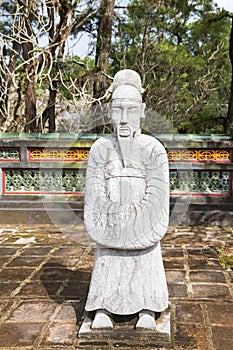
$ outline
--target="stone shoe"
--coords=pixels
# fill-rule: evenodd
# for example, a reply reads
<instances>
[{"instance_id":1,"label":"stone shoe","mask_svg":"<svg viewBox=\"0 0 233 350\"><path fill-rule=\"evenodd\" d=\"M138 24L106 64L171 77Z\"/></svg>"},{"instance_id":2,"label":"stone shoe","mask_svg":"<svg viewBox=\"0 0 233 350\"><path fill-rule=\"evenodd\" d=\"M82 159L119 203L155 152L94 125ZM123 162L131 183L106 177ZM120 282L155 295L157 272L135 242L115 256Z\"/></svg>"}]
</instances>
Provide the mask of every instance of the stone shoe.
<instances>
[{"instance_id":1,"label":"stone shoe","mask_svg":"<svg viewBox=\"0 0 233 350\"><path fill-rule=\"evenodd\" d=\"M102 329L113 329L114 327L113 323L110 317L108 312L105 310L97 310L96 314L95 315L94 319L91 326L91 329L95 330Z\"/></svg>"},{"instance_id":2,"label":"stone shoe","mask_svg":"<svg viewBox=\"0 0 233 350\"><path fill-rule=\"evenodd\" d=\"M150 311L144 310L139 313L139 320L137 321L136 328L138 330L142 329L147 330L145 329L152 330L156 330L155 313Z\"/></svg>"}]
</instances>

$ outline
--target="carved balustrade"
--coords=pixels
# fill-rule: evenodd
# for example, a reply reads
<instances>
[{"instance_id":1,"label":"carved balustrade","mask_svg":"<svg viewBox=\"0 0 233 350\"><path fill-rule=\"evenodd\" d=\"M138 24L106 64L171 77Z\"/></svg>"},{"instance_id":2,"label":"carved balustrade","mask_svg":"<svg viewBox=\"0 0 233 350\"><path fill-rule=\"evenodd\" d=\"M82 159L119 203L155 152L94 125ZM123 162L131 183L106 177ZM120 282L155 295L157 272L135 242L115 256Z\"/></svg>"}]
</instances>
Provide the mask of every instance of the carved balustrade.
<instances>
[{"instance_id":1,"label":"carved balustrade","mask_svg":"<svg viewBox=\"0 0 233 350\"><path fill-rule=\"evenodd\" d=\"M2 196L16 194L35 194L48 193L57 194L61 193L77 195L83 195L85 186L85 172L89 151L91 146L98 136L94 135L83 135L76 138L76 135L52 134L37 135L25 134L15 134L11 137L6 134L0 136L0 176L1 192ZM232 182L233 164L232 160L233 142L228 139L217 141L212 139L206 140L195 140L191 138L184 141L177 136L171 140L171 135L161 137L157 135L166 148L170 166L170 188L171 196L183 195L202 196L213 196L232 197Z\"/></svg>"}]
</instances>

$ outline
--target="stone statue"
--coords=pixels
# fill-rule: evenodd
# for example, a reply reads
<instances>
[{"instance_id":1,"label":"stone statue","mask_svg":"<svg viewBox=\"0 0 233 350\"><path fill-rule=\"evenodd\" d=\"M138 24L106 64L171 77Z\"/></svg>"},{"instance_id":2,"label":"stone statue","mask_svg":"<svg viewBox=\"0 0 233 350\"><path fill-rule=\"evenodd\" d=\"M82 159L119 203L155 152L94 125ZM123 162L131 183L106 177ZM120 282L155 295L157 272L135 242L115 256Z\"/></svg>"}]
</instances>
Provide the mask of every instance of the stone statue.
<instances>
[{"instance_id":1,"label":"stone statue","mask_svg":"<svg viewBox=\"0 0 233 350\"><path fill-rule=\"evenodd\" d=\"M165 149L158 140L150 136L141 134L140 125L140 119L144 117L145 104L142 103L142 90L140 76L134 70L122 70L116 74L110 90L112 95L109 107L109 115L113 124L115 133L110 137L98 139L93 145L89 155L86 179L84 218L86 228L89 235L96 243L96 253L88 297L85 308L86 311L95 311L95 316L91 326L91 330L110 329L114 327L110 314L124 315L139 314L136 329L156 329L155 313L165 310L168 306L168 293L160 246L160 241L166 232L168 224L169 210L169 179L168 162Z\"/></svg>"}]
</instances>

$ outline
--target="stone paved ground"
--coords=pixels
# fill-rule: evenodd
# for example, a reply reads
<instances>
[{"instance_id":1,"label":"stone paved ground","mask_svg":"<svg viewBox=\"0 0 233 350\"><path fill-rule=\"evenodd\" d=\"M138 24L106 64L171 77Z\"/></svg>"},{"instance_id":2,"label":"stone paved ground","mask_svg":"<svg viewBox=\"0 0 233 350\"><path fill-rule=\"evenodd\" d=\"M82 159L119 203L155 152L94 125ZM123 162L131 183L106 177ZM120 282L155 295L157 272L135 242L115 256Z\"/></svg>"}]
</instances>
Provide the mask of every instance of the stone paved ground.
<instances>
[{"instance_id":1,"label":"stone paved ground","mask_svg":"<svg viewBox=\"0 0 233 350\"><path fill-rule=\"evenodd\" d=\"M0 350L22 350L35 349L48 350L59 349L63 350L86 349L145 349L144 343L139 341L133 344L129 341L108 340L100 342L78 341L77 333L83 317L84 305L93 263L94 246L87 237L83 226L67 226L58 228L52 225L32 226L14 226L0 225ZM175 229L171 228L162 243L163 255L170 295L173 339L170 349L177 350L233 350L233 272L231 266L223 270L216 252L226 248L226 252L232 256L233 228L207 227L179 227ZM159 349L152 343L149 349Z\"/></svg>"}]
</instances>

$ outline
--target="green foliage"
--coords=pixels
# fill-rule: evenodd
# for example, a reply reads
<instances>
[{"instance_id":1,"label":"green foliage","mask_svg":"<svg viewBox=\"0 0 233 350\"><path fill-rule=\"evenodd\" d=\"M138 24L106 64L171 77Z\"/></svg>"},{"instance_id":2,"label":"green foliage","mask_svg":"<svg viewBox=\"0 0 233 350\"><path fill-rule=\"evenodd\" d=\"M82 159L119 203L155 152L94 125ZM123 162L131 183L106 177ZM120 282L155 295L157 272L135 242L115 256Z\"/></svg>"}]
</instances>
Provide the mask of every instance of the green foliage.
<instances>
[{"instance_id":1,"label":"green foliage","mask_svg":"<svg viewBox=\"0 0 233 350\"><path fill-rule=\"evenodd\" d=\"M145 90L144 97L147 107L170 122L180 133L227 133L226 122L231 81L231 67L229 57L229 39L231 22L227 12L219 9L212 0L132 0L123 12L115 11L109 67L109 75L113 76L119 69L128 68L136 70L141 76ZM30 52L30 74L34 73L35 89L39 100L41 91L56 90L62 105L75 107L81 104L91 105L93 101L94 82L96 78L95 62L96 40L99 18L100 0L88 0L84 2L77 0L61 0L54 2L40 2L30 1L30 22L33 29L33 48ZM7 42L3 49L1 60L5 65L0 78L1 85L8 80L7 86L13 97L19 99L11 104L11 114L17 121L24 94L23 87L28 77L22 58L22 41L16 42L14 34L19 38L22 32L17 33L18 17L14 16L16 0L3 0L1 7L4 15L0 23L0 32ZM84 30L93 37L92 54L83 59L67 54L64 43L67 39L79 37ZM3 88L2 101L3 115L10 110L9 106L5 106L6 97L4 94L7 88ZM49 44L41 45L41 37L46 38ZM66 16L70 10L72 13L71 20L67 21ZM39 111L37 116L39 121L43 111ZM98 81L104 78L99 71ZM13 48L14 43L20 45L18 49ZM54 11L49 17L49 7ZM42 3L47 4L43 9ZM14 20L15 27L11 26Z\"/></svg>"},{"instance_id":2,"label":"green foliage","mask_svg":"<svg viewBox=\"0 0 233 350\"><path fill-rule=\"evenodd\" d=\"M160 1L160 5L156 5L155 1L133 0L124 15L115 27L115 38L111 51L112 63L110 69L112 74L123 68L131 68L136 70L142 77L145 90L145 101L148 107L165 116L181 132L200 133L215 132L219 133L224 132L224 124L227 112L230 84L230 64L228 56L229 45L230 21L225 12L218 9L212 0L196 0L191 2L187 0Z\"/></svg>"},{"instance_id":3,"label":"green foliage","mask_svg":"<svg viewBox=\"0 0 233 350\"><path fill-rule=\"evenodd\" d=\"M218 257L220 261L221 266L225 269L229 269L233 270L233 252L232 248L230 248L226 246L227 247L216 247L215 249L218 254Z\"/></svg>"}]
</instances>

